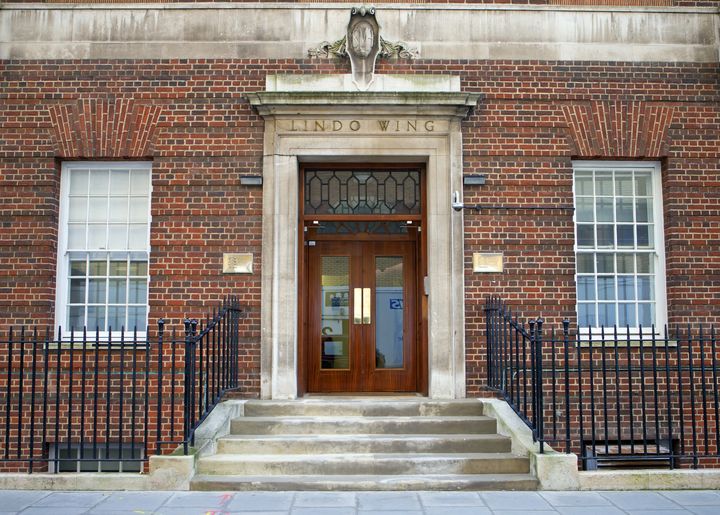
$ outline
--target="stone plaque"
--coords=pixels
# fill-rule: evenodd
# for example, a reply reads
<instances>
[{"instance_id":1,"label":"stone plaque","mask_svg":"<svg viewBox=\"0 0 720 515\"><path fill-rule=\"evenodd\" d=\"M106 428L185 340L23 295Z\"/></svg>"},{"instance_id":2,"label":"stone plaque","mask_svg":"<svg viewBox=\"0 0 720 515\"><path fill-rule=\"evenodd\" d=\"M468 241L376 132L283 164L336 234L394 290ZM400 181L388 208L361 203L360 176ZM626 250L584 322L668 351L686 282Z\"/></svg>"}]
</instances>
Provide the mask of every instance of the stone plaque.
<instances>
[{"instance_id":1,"label":"stone plaque","mask_svg":"<svg viewBox=\"0 0 720 515\"><path fill-rule=\"evenodd\" d=\"M252 274L253 272L252 266L253 258L253 254L249 253L223 253L223 274Z\"/></svg>"},{"instance_id":2,"label":"stone plaque","mask_svg":"<svg viewBox=\"0 0 720 515\"><path fill-rule=\"evenodd\" d=\"M503 272L503 253L473 253L473 273L499 273Z\"/></svg>"}]
</instances>

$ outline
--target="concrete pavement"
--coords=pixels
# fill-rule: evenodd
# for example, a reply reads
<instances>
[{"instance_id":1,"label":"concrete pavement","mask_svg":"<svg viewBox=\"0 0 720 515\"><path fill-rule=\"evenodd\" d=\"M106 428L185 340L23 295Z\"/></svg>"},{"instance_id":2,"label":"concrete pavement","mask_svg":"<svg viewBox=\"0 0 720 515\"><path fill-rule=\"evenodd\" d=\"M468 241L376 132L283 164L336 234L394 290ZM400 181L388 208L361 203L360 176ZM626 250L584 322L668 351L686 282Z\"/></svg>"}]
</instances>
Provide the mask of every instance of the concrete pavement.
<instances>
[{"instance_id":1,"label":"concrete pavement","mask_svg":"<svg viewBox=\"0 0 720 515\"><path fill-rule=\"evenodd\" d=\"M242 513L242 514L313 515L411 514L415 515L518 515L522 514L615 515L625 514L640 515L720 514L720 491L645 491L621 492L312 492L89 492L8 491L0 491L0 515L20 513L24 515L135 514L192 515Z\"/></svg>"}]
</instances>

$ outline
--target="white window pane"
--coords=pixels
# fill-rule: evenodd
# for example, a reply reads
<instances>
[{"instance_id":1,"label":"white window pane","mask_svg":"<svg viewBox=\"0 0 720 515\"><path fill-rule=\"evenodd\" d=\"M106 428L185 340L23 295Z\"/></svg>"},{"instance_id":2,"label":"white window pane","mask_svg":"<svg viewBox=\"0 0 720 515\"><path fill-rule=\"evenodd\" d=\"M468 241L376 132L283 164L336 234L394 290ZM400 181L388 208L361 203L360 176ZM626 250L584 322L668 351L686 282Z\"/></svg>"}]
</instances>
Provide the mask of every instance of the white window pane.
<instances>
[{"instance_id":1,"label":"white window pane","mask_svg":"<svg viewBox=\"0 0 720 515\"><path fill-rule=\"evenodd\" d=\"M108 304L124 304L126 301L126 286L127 284L125 279L108 279Z\"/></svg>"},{"instance_id":2,"label":"white window pane","mask_svg":"<svg viewBox=\"0 0 720 515\"><path fill-rule=\"evenodd\" d=\"M578 306L578 322L579 326L583 328L590 327L594 327L596 324L595 309L596 305L593 303L580 303Z\"/></svg>"},{"instance_id":3,"label":"white window pane","mask_svg":"<svg viewBox=\"0 0 720 515\"><path fill-rule=\"evenodd\" d=\"M634 225L618 225L617 229L618 247L630 248L634 247Z\"/></svg>"},{"instance_id":4,"label":"white window pane","mask_svg":"<svg viewBox=\"0 0 720 515\"><path fill-rule=\"evenodd\" d=\"M638 322L645 327L650 327L655 324L654 309L654 303L640 303L638 306L639 318Z\"/></svg>"},{"instance_id":5,"label":"white window pane","mask_svg":"<svg viewBox=\"0 0 720 515\"><path fill-rule=\"evenodd\" d=\"M635 173L635 196L648 196L652 195L651 176L649 173Z\"/></svg>"},{"instance_id":6,"label":"white window pane","mask_svg":"<svg viewBox=\"0 0 720 515\"><path fill-rule=\"evenodd\" d=\"M144 279L131 279L129 282L129 298L128 302L138 304L147 302L147 281Z\"/></svg>"},{"instance_id":7,"label":"white window pane","mask_svg":"<svg viewBox=\"0 0 720 515\"><path fill-rule=\"evenodd\" d=\"M633 178L631 173L627 173L622 171L620 171L615 174L615 196L633 196Z\"/></svg>"},{"instance_id":8,"label":"white window pane","mask_svg":"<svg viewBox=\"0 0 720 515\"><path fill-rule=\"evenodd\" d=\"M110 222L115 222L126 223L128 219L128 197L112 197L109 199L110 209L109 218Z\"/></svg>"},{"instance_id":9,"label":"white window pane","mask_svg":"<svg viewBox=\"0 0 720 515\"><path fill-rule=\"evenodd\" d=\"M586 224L579 224L577 227L578 236L577 243L578 247L594 247L595 242L594 235L594 226Z\"/></svg>"},{"instance_id":10,"label":"white window pane","mask_svg":"<svg viewBox=\"0 0 720 515\"><path fill-rule=\"evenodd\" d=\"M76 304L85 302L85 293L86 279L70 279L70 289L69 302Z\"/></svg>"},{"instance_id":11,"label":"white window pane","mask_svg":"<svg viewBox=\"0 0 720 515\"><path fill-rule=\"evenodd\" d=\"M102 278L103 279L89 279L88 284L88 303L93 304L104 304L106 301L106 279Z\"/></svg>"},{"instance_id":12,"label":"white window pane","mask_svg":"<svg viewBox=\"0 0 720 515\"><path fill-rule=\"evenodd\" d=\"M100 225L96 224L88 225L88 248L93 249L106 249L107 238L106 234L107 232L107 228L105 224Z\"/></svg>"},{"instance_id":13,"label":"white window pane","mask_svg":"<svg viewBox=\"0 0 720 515\"><path fill-rule=\"evenodd\" d=\"M127 249L127 225L123 224L111 224L108 229L109 235L109 248L114 250L123 249Z\"/></svg>"},{"instance_id":14,"label":"white window pane","mask_svg":"<svg viewBox=\"0 0 720 515\"><path fill-rule=\"evenodd\" d=\"M108 213L107 215L108 203L108 199L105 197L92 197L89 199L88 222L103 222L107 221Z\"/></svg>"},{"instance_id":15,"label":"white window pane","mask_svg":"<svg viewBox=\"0 0 720 515\"><path fill-rule=\"evenodd\" d=\"M107 195L109 187L109 170L91 170L90 175L90 183L89 190L91 194L98 195Z\"/></svg>"},{"instance_id":16,"label":"white window pane","mask_svg":"<svg viewBox=\"0 0 720 515\"><path fill-rule=\"evenodd\" d=\"M85 238L86 234L86 226L83 224L68 224L68 249L86 249L86 242Z\"/></svg>"},{"instance_id":17,"label":"white window pane","mask_svg":"<svg viewBox=\"0 0 720 515\"><path fill-rule=\"evenodd\" d=\"M598 284L598 300L616 300L615 287L615 276L601 276L597 278Z\"/></svg>"},{"instance_id":18,"label":"white window pane","mask_svg":"<svg viewBox=\"0 0 720 515\"><path fill-rule=\"evenodd\" d=\"M632 303L619 303L618 306L618 326L623 327L629 326L632 327L636 327L637 325L635 313L636 304Z\"/></svg>"},{"instance_id":19,"label":"white window pane","mask_svg":"<svg viewBox=\"0 0 720 515\"><path fill-rule=\"evenodd\" d=\"M575 187L576 195L593 195L593 181L592 172L577 172L575 178Z\"/></svg>"},{"instance_id":20,"label":"white window pane","mask_svg":"<svg viewBox=\"0 0 720 515\"><path fill-rule=\"evenodd\" d=\"M578 198L576 203L577 209L576 214L578 222L594 222L594 203L592 198Z\"/></svg>"},{"instance_id":21,"label":"white window pane","mask_svg":"<svg viewBox=\"0 0 720 515\"><path fill-rule=\"evenodd\" d=\"M653 229L653 225L637 225L637 246L640 248L653 248L653 235L652 233Z\"/></svg>"},{"instance_id":22,"label":"white window pane","mask_svg":"<svg viewBox=\"0 0 720 515\"><path fill-rule=\"evenodd\" d=\"M146 320L147 316L146 315L147 308L143 306L132 306L128 308L128 329L133 331L136 327L138 331L142 331L146 330L147 321Z\"/></svg>"},{"instance_id":23,"label":"white window pane","mask_svg":"<svg viewBox=\"0 0 720 515\"><path fill-rule=\"evenodd\" d=\"M68 310L68 325L66 329L71 330L74 328L78 329L82 329L85 324L85 306L70 306Z\"/></svg>"},{"instance_id":24,"label":"white window pane","mask_svg":"<svg viewBox=\"0 0 720 515\"><path fill-rule=\"evenodd\" d=\"M614 221L614 213L613 198L597 198L596 201L597 218L598 222L610 222Z\"/></svg>"},{"instance_id":25,"label":"white window pane","mask_svg":"<svg viewBox=\"0 0 720 515\"><path fill-rule=\"evenodd\" d=\"M87 195L88 191L88 170L72 170L70 173L70 195Z\"/></svg>"},{"instance_id":26,"label":"white window pane","mask_svg":"<svg viewBox=\"0 0 720 515\"><path fill-rule=\"evenodd\" d=\"M636 199L636 222L649 222L653 221L652 199Z\"/></svg>"},{"instance_id":27,"label":"white window pane","mask_svg":"<svg viewBox=\"0 0 720 515\"><path fill-rule=\"evenodd\" d=\"M126 306L108 306L108 327L115 331L116 330L120 330L126 326Z\"/></svg>"},{"instance_id":28,"label":"white window pane","mask_svg":"<svg viewBox=\"0 0 720 515\"><path fill-rule=\"evenodd\" d=\"M634 273L635 268L634 264L635 262L635 258L634 254L617 254L617 273Z\"/></svg>"},{"instance_id":29,"label":"white window pane","mask_svg":"<svg viewBox=\"0 0 720 515\"><path fill-rule=\"evenodd\" d=\"M614 225L597 225L597 247L614 247Z\"/></svg>"},{"instance_id":30,"label":"white window pane","mask_svg":"<svg viewBox=\"0 0 720 515\"><path fill-rule=\"evenodd\" d=\"M129 243L128 248L137 249L147 248L147 224L131 224L129 227Z\"/></svg>"},{"instance_id":31,"label":"white window pane","mask_svg":"<svg viewBox=\"0 0 720 515\"><path fill-rule=\"evenodd\" d=\"M598 325L604 327L611 327L616 324L616 320L615 311L616 305L613 303L602 303L598 305Z\"/></svg>"},{"instance_id":32,"label":"white window pane","mask_svg":"<svg viewBox=\"0 0 720 515\"><path fill-rule=\"evenodd\" d=\"M613 177L611 172L597 172L595 180L595 194L599 196L611 196L614 194L613 183Z\"/></svg>"},{"instance_id":33,"label":"white window pane","mask_svg":"<svg viewBox=\"0 0 720 515\"><path fill-rule=\"evenodd\" d=\"M596 255L597 257L597 273L614 273L615 271L614 254L600 254L600 253Z\"/></svg>"},{"instance_id":34,"label":"white window pane","mask_svg":"<svg viewBox=\"0 0 720 515\"><path fill-rule=\"evenodd\" d=\"M129 170L111 170L110 177L110 195L127 195L129 192L130 178L130 174Z\"/></svg>"},{"instance_id":35,"label":"white window pane","mask_svg":"<svg viewBox=\"0 0 720 515\"><path fill-rule=\"evenodd\" d=\"M148 222L148 197L136 198L130 198L130 222Z\"/></svg>"},{"instance_id":36,"label":"white window pane","mask_svg":"<svg viewBox=\"0 0 720 515\"><path fill-rule=\"evenodd\" d=\"M588 254L582 253L577 255L577 273L594 273L594 254L590 253Z\"/></svg>"},{"instance_id":37,"label":"white window pane","mask_svg":"<svg viewBox=\"0 0 720 515\"><path fill-rule=\"evenodd\" d=\"M89 330L94 330L98 329L101 331L105 330L106 327L105 322L105 306L88 306L87 310L88 314L87 321L87 326Z\"/></svg>"},{"instance_id":38,"label":"white window pane","mask_svg":"<svg viewBox=\"0 0 720 515\"><path fill-rule=\"evenodd\" d=\"M617 198L616 201L616 220L619 222L633 222L633 216L634 206L632 198Z\"/></svg>"},{"instance_id":39,"label":"white window pane","mask_svg":"<svg viewBox=\"0 0 720 515\"><path fill-rule=\"evenodd\" d=\"M578 277L577 282L577 292L578 300L584 301L589 300L595 300L595 277Z\"/></svg>"},{"instance_id":40,"label":"white window pane","mask_svg":"<svg viewBox=\"0 0 720 515\"><path fill-rule=\"evenodd\" d=\"M131 170L131 188L130 193L133 195L147 195L149 191L149 170Z\"/></svg>"},{"instance_id":41,"label":"white window pane","mask_svg":"<svg viewBox=\"0 0 720 515\"><path fill-rule=\"evenodd\" d=\"M655 300L654 291L654 277L650 276L642 276L637 278L638 288L638 300Z\"/></svg>"},{"instance_id":42,"label":"white window pane","mask_svg":"<svg viewBox=\"0 0 720 515\"><path fill-rule=\"evenodd\" d=\"M654 273L654 262L653 257L649 254L642 253L644 254L636 254L637 269L637 273Z\"/></svg>"},{"instance_id":43,"label":"white window pane","mask_svg":"<svg viewBox=\"0 0 720 515\"><path fill-rule=\"evenodd\" d=\"M628 276L618 276L617 280L618 286L618 300L635 300L635 278Z\"/></svg>"},{"instance_id":44,"label":"white window pane","mask_svg":"<svg viewBox=\"0 0 720 515\"><path fill-rule=\"evenodd\" d=\"M87 197L71 197L69 201L69 209L68 218L70 222L85 222L87 215Z\"/></svg>"}]
</instances>

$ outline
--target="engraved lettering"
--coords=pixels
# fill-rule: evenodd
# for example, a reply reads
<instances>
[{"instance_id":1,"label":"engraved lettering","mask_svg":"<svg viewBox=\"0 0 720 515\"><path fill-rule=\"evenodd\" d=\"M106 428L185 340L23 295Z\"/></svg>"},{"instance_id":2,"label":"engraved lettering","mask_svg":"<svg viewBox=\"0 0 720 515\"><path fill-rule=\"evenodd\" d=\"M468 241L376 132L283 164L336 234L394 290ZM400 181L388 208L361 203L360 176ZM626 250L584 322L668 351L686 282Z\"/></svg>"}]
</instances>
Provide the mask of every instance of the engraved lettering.
<instances>
[{"instance_id":1,"label":"engraved lettering","mask_svg":"<svg viewBox=\"0 0 720 515\"><path fill-rule=\"evenodd\" d=\"M390 121L388 120L378 120L378 123L380 127L381 131L386 132L387 129Z\"/></svg>"},{"instance_id":2,"label":"engraved lettering","mask_svg":"<svg viewBox=\"0 0 720 515\"><path fill-rule=\"evenodd\" d=\"M349 125L350 130L354 131L354 132L359 130L360 128L360 122L357 120L352 120Z\"/></svg>"},{"instance_id":3,"label":"engraved lettering","mask_svg":"<svg viewBox=\"0 0 720 515\"><path fill-rule=\"evenodd\" d=\"M338 131L342 130L343 126L342 122L338 120L334 120L333 123L333 131L337 132Z\"/></svg>"},{"instance_id":4,"label":"engraved lettering","mask_svg":"<svg viewBox=\"0 0 720 515\"><path fill-rule=\"evenodd\" d=\"M425 130L429 132L433 132L434 130L434 122L430 120L428 121L426 121L424 125L425 126Z\"/></svg>"},{"instance_id":5,"label":"engraved lettering","mask_svg":"<svg viewBox=\"0 0 720 515\"><path fill-rule=\"evenodd\" d=\"M325 124L324 120L316 120L315 123L315 131L325 131Z\"/></svg>"},{"instance_id":6,"label":"engraved lettering","mask_svg":"<svg viewBox=\"0 0 720 515\"><path fill-rule=\"evenodd\" d=\"M292 121L291 119L291 126L290 130L293 131L298 131L299 129L295 127L295 122L297 121L293 119Z\"/></svg>"},{"instance_id":7,"label":"engraved lettering","mask_svg":"<svg viewBox=\"0 0 720 515\"><path fill-rule=\"evenodd\" d=\"M399 120L396 120L396 127L395 131L398 132L400 131L400 125Z\"/></svg>"},{"instance_id":8,"label":"engraved lettering","mask_svg":"<svg viewBox=\"0 0 720 515\"><path fill-rule=\"evenodd\" d=\"M416 129L417 124L417 120L413 121L408 120L407 123L407 132L408 132L412 129L413 132L417 131L417 127Z\"/></svg>"}]
</instances>

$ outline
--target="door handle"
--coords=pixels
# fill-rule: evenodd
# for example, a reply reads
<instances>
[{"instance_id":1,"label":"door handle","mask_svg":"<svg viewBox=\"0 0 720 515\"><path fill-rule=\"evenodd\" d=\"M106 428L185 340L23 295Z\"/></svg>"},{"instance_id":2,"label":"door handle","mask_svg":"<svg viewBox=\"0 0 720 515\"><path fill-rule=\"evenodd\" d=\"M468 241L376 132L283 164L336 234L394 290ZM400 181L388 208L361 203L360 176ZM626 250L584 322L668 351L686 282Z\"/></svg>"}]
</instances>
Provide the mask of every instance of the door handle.
<instances>
[{"instance_id":1,"label":"door handle","mask_svg":"<svg viewBox=\"0 0 720 515\"><path fill-rule=\"evenodd\" d=\"M362 322L364 324L371 324L371 288L363 288L363 293Z\"/></svg>"},{"instance_id":2,"label":"door handle","mask_svg":"<svg viewBox=\"0 0 720 515\"><path fill-rule=\"evenodd\" d=\"M362 298L362 288L354 288L354 300L353 304L354 308L354 314L353 318L354 324L363 324L362 311L363 307Z\"/></svg>"}]
</instances>

